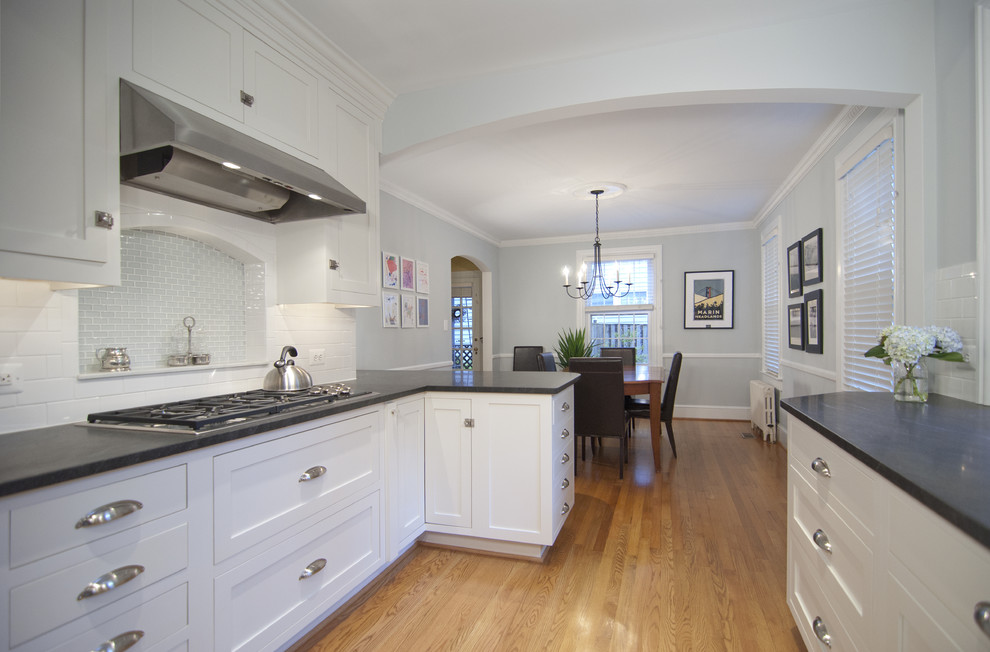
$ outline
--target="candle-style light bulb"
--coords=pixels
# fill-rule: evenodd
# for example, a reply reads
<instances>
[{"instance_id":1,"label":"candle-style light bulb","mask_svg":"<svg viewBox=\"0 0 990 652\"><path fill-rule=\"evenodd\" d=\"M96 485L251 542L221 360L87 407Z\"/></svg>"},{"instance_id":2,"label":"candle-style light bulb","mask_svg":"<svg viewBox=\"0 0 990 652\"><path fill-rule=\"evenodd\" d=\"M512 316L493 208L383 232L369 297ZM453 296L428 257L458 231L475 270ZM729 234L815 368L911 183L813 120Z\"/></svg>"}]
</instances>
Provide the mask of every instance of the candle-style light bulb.
<instances>
[{"instance_id":1,"label":"candle-style light bulb","mask_svg":"<svg viewBox=\"0 0 990 652\"><path fill-rule=\"evenodd\" d=\"M564 284L565 286L569 284L569 270L567 266L564 266L562 270L564 278Z\"/></svg>"},{"instance_id":2,"label":"candle-style light bulb","mask_svg":"<svg viewBox=\"0 0 990 652\"><path fill-rule=\"evenodd\" d=\"M584 284L586 281L586 274L587 268L586 264L582 264L580 272L580 275L579 280L580 284Z\"/></svg>"}]
</instances>

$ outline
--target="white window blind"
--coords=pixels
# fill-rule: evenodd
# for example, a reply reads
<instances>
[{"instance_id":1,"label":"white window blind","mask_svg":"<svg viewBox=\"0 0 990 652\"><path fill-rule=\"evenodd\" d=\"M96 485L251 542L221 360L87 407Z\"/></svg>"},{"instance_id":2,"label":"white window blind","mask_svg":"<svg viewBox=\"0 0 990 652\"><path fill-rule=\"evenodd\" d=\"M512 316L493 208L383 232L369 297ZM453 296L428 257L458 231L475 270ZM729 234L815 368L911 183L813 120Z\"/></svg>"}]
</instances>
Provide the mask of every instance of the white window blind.
<instances>
[{"instance_id":1,"label":"white window blind","mask_svg":"<svg viewBox=\"0 0 990 652\"><path fill-rule=\"evenodd\" d=\"M781 338L780 315L780 299L779 238L776 229L762 243L763 271L763 354L764 370L768 375L779 376L780 366L780 346Z\"/></svg>"},{"instance_id":2,"label":"white window blind","mask_svg":"<svg viewBox=\"0 0 990 652\"><path fill-rule=\"evenodd\" d=\"M866 358L863 354L877 343L879 331L894 321L895 267L895 197L894 138L887 137L853 165L839 180L843 208L841 245L843 310L841 356L844 388L872 391L891 391L892 377L889 368L876 358Z\"/></svg>"}]
</instances>

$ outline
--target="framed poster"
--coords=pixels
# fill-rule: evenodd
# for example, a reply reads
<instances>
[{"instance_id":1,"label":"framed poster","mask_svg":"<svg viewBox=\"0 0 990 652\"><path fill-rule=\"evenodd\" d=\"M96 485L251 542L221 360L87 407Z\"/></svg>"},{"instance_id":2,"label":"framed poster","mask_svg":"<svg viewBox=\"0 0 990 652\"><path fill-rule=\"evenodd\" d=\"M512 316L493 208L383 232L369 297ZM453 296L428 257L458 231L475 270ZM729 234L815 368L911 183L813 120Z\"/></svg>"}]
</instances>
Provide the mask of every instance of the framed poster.
<instances>
[{"instance_id":1,"label":"framed poster","mask_svg":"<svg viewBox=\"0 0 990 652\"><path fill-rule=\"evenodd\" d=\"M393 253L382 252L382 279L383 287L391 289L399 289L399 257Z\"/></svg>"},{"instance_id":2,"label":"framed poster","mask_svg":"<svg viewBox=\"0 0 990 652\"><path fill-rule=\"evenodd\" d=\"M399 327L400 314L399 295L393 292L382 292L382 309L383 327L388 328L395 328Z\"/></svg>"},{"instance_id":3,"label":"framed poster","mask_svg":"<svg viewBox=\"0 0 990 652\"><path fill-rule=\"evenodd\" d=\"M416 299L415 295L401 294L401 328L412 328L416 327Z\"/></svg>"},{"instance_id":4,"label":"framed poster","mask_svg":"<svg viewBox=\"0 0 990 652\"><path fill-rule=\"evenodd\" d=\"M822 303L823 291L819 289L806 294L804 300L805 313L807 322L807 334L805 340L805 352L820 354L823 353L822 343L823 335L822 330L823 326L822 309Z\"/></svg>"},{"instance_id":5,"label":"framed poster","mask_svg":"<svg viewBox=\"0 0 990 652\"><path fill-rule=\"evenodd\" d=\"M813 285L822 282L823 277L821 249L822 247L822 229L820 228L802 238L802 282L803 286Z\"/></svg>"},{"instance_id":6,"label":"framed poster","mask_svg":"<svg viewBox=\"0 0 990 652\"><path fill-rule=\"evenodd\" d=\"M401 289L415 291L415 276L416 260L402 257L400 267L400 275Z\"/></svg>"},{"instance_id":7,"label":"framed poster","mask_svg":"<svg viewBox=\"0 0 990 652\"><path fill-rule=\"evenodd\" d=\"M429 299L425 297L417 297L417 326L422 328L429 327Z\"/></svg>"},{"instance_id":8,"label":"framed poster","mask_svg":"<svg viewBox=\"0 0 990 652\"><path fill-rule=\"evenodd\" d=\"M416 261L416 292L424 294L429 294L429 267L428 263L420 261Z\"/></svg>"},{"instance_id":9,"label":"framed poster","mask_svg":"<svg viewBox=\"0 0 990 652\"><path fill-rule=\"evenodd\" d=\"M733 293L734 279L734 269L704 272L685 272L684 299L684 329L698 329L733 328L734 297Z\"/></svg>"},{"instance_id":10,"label":"framed poster","mask_svg":"<svg viewBox=\"0 0 990 652\"><path fill-rule=\"evenodd\" d=\"M795 243L787 248L788 297L794 298L802 296L802 273L803 269L802 258L802 242Z\"/></svg>"},{"instance_id":11,"label":"framed poster","mask_svg":"<svg viewBox=\"0 0 990 652\"><path fill-rule=\"evenodd\" d=\"M804 303L789 305L787 310L788 320L788 346L793 349L804 350L805 346L805 307Z\"/></svg>"}]
</instances>

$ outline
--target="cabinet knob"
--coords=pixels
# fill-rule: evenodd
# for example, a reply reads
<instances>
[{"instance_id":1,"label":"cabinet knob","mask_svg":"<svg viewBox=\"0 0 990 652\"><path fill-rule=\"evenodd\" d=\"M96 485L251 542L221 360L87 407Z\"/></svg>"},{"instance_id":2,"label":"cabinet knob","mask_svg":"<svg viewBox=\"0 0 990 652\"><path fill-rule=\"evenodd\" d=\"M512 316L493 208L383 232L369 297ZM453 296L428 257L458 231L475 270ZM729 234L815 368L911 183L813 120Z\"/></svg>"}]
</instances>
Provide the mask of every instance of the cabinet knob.
<instances>
[{"instance_id":1,"label":"cabinet knob","mask_svg":"<svg viewBox=\"0 0 990 652\"><path fill-rule=\"evenodd\" d=\"M121 634L110 639L99 646L92 652L122 652L130 648L138 642L146 633L140 630L133 630Z\"/></svg>"},{"instance_id":2,"label":"cabinet knob","mask_svg":"<svg viewBox=\"0 0 990 652\"><path fill-rule=\"evenodd\" d=\"M561 510L561 515L563 515L567 514L570 510L570 508L569 504L565 502Z\"/></svg>"},{"instance_id":3,"label":"cabinet knob","mask_svg":"<svg viewBox=\"0 0 990 652\"><path fill-rule=\"evenodd\" d=\"M96 211L94 223L97 226L112 230L114 223L114 219L111 213L104 211Z\"/></svg>"},{"instance_id":4,"label":"cabinet knob","mask_svg":"<svg viewBox=\"0 0 990 652\"><path fill-rule=\"evenodd\" d=\"M306 482L317 478L323 475L327 472L327 467L320 465L319 466L315 466L308 469L299 477L299 482Z\"/></svg>"},{"instance_id":5,"label":"cabinet knob","mask_svg":"<svg viewBox=\"0 0 990 652\"><path fill-rule=\"evenodd\" d=\"M306 567L298 578L300 581L316 574L323 570L327 563L326 558L319 558Z\"/></svg>"},{"instance_id":6,"label":"cabinet knob","mask_svg":"<svg viewBox=\"0 0 990 652\"><path fill-rule=\"evenodd\" d=\"M828 537L822 529L817 529L813 536L814 543L825 552L831 554L832 550L832 547Z\"/></svg>"},{"instance_id":7,"label":"cabinet knob","mask_svg":"<svg viewBox=\"0 0 990 652\"><path fill-rule=\"evenodd\" d=\"M101 594L116 588L132 580L145 571L145 567L140 565L129 565L114 570L101 576L89 584L77 597L78 601Z\"/></svg>"},{"instance_id":8,"label":"cabinet knob","mask_svg":"<svg viewBox=\"0 0 990 652\"><path fill-rule=\"evenodd\" d=\"M824 623L820 617L816 617L812 623L815 636L825 645L831 649L831 638Z\"/></svg>"},{"instance_id":9,"label":"cabinet knob","mask_svg":"<svg viewBox=\"0 0 990 652\"><path fill-rule=\"evenodd\" d=\"M566 413L567 412L571 409L569 403L565 401L562 405L561 407L561 411Z\"/></svg>"},{"instance_id":10,"label":"cabinet knob","mask_svg":"<svg viewBox=\"0 0 990 652\"><path fill-rule=\"evenodd\" d=\"M976 604L974 615L976 622L982 631L986 636L990 637L990 602L986 601L981 601Z\"/></svg>"},{"instance_id":11,"label":"cabinet knob","mask_svg":"<svg viewBox=\"0 0 990 652\"><path fill-rule=\"evenodd\" d=\"M562 439L566 439L570 434L568 429L564 428L561 432L560 437Z\"/></svg>"},{"instance_id":12,"label":"cabinet knob","mask_svg":"<svg viewBox=\"0 0 990 652\"><path fill-rule=\"evenodd\" d=\"M816 472L825 477L831 477L830 469L827 463L821 457L817 457L811 464L811 468Z\"/></svg>"},{"instance_id":13,"label":"cabinet knob","mask_svg":"<svg viewBox=\"0 0 990 652\"><path fill-rule=\"evenodd\" d=\"M135 500L123 500L103 505L96 508L85 515L76 523L75 528L78 529L107 523L137 511L143 508L143 504Z\"/></svg>"}]
</instances>

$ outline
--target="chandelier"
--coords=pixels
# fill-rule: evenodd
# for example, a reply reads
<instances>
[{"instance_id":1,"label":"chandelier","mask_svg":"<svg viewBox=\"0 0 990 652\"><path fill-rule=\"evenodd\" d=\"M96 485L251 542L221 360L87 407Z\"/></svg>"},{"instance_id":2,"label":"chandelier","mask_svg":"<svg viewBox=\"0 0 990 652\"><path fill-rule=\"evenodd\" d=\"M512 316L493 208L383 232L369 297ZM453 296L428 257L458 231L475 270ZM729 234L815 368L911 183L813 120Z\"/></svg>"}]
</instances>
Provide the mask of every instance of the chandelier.
<instances>
[{"instance_id":1,"label":"chandelier","mask_svg":"<svg viewBox=\"0 0 990 652\"><path fill-rule=\"evenodd\" d=\"M599 196L604 193L604 189L594 189L589 192L595 196L595 233L593 263L590 276L587 275L587 265L582 265L577 275L576 294L571 292L569 280L569 271L566 265L563 269L565 291L571 298L587 300L596 293L600 293L605 299L627 296L631 288L632 282L628 280L624 283L620 282L618 264L616 264L616 271L614 285L608 284L612 281L606 281L603 274L601 255L601 242L599 236ZM626 286L624 291L619 292L622 284Z\"/></svg>"}]
</instances>

